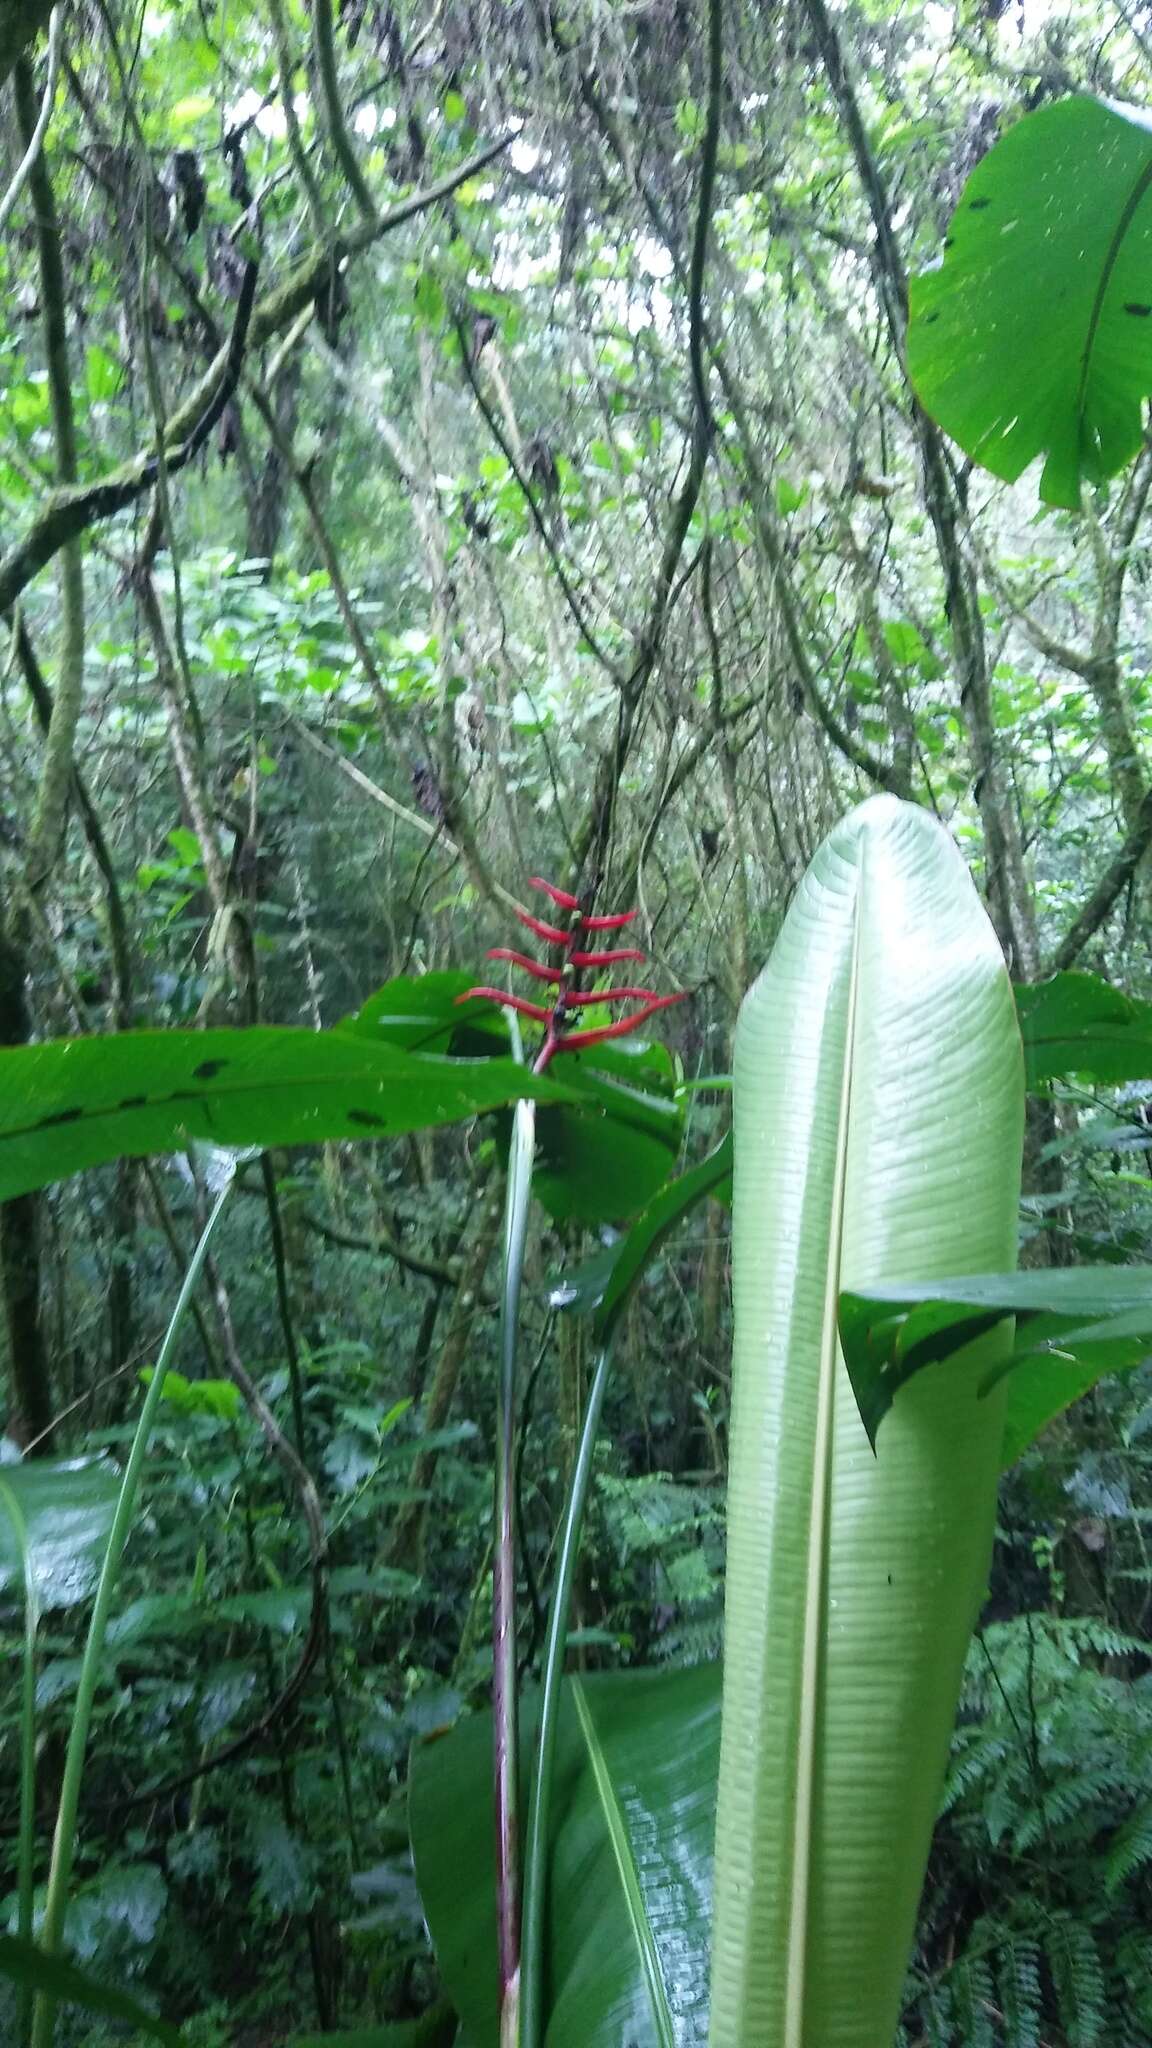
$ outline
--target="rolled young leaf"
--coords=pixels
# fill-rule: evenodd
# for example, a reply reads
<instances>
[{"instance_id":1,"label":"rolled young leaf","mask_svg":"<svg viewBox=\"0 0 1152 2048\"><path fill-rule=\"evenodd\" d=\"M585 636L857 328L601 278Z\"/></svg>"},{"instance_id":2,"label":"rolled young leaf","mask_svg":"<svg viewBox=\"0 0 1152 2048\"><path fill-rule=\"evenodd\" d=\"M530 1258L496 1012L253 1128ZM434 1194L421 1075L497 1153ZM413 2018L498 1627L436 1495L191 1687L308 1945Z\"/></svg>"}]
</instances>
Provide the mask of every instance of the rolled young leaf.
<instances>
[{"instance_id":1,"label":"rolled young leaf","mask_svg":"<svg viewBox=\"0 0 1152 2048\"><path fill-rule=\"evenodd\" d=\"M807 873L768 966L744 1002L737 1035L734 1089L734 1353L724 1691L716 1857L711 2036L715 2048L887 2048L892 2040L968 1640L987 1575L1004 1409L1002 1388L980 1401L976 1390L1011 1333L999 1329L902 1388L871 1452L837 1345L836 1310L839 1288L1000 1268L1013 1264L1023 1113L1022 1057L1008 978L991 928L956 849L926 812L880 796L860 807L823 845Z\"/></svg>"}]
</instances>

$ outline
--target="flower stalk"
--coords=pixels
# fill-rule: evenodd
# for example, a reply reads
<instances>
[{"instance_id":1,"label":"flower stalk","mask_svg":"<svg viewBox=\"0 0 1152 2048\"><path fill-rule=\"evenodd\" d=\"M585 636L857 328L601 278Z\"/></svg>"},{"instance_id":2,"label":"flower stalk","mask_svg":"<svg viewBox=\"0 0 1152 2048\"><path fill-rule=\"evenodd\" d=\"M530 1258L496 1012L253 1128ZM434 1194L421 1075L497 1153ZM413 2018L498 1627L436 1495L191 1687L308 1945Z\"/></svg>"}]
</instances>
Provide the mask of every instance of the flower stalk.
<instances>
[{"instance_id":1,"label":"flower stalk","mask_svg":"<svg viewBox=\"0 0 1152 2048\"><path fill-rule=\"evenodd\" d=\"M494 1782L500 2033L501 2048L520 2048L522 1915L515 1511L515 1460L518 1406L519 1319L535 1145L535 1104L523 1098L516 1106L509 1156L500 1316L492 1593ZM457 1000L487 999L543 1027L543 1038L532 1060L533 1073L542 1074L555 1058L633 1033L653 1014L686 998L687 991L664 995L636 982L601 990L580 988L580 978L646 959L637 947L596 945L594 935L620 932L635 919L636 911L590 915L579 897L535 876L531 883L566 920L560 925L517 909L518 920L554 954L544 963L513 947L494 947L486 957L507 963L551 991L546 1002L485 985L473 987ZM607 1371L603 1361L585 1421L584 1441L566 1521L565 1539L552 1608L548 1653L550 1714L541 1732L538 1762L546 1779L550 1768L571 1585L591 1455ZM539 2038L547 1784L534 1790L531 1824L528 2001L529 2038ZM627 1003L625 1012L606 1025L580 1027L581 1010L610 1003Z\"/></svg>"}]
</instances>

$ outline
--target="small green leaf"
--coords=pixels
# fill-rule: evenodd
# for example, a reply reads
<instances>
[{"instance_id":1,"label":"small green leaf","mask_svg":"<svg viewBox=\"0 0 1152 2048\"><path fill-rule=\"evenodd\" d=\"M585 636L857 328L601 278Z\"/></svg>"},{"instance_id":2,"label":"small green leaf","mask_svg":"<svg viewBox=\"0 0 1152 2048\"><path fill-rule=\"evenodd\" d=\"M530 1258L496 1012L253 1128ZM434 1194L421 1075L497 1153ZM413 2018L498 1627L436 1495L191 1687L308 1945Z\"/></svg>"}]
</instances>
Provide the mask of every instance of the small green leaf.
<instances>
[{"instance_id":1,"label":"small green leaf","mask_svg":"<svg viewBox=\"0 0 1152 2048\"><path fill-rule=\"evenodd\" d=\"M115 1466L103 1459L64 1461L30 1459L0 1466L0 1592L14 1584L42 1610L70 1608L87 1598L93 1590L112 1520L120 1482Z\"/></svg>"}]
</instances>

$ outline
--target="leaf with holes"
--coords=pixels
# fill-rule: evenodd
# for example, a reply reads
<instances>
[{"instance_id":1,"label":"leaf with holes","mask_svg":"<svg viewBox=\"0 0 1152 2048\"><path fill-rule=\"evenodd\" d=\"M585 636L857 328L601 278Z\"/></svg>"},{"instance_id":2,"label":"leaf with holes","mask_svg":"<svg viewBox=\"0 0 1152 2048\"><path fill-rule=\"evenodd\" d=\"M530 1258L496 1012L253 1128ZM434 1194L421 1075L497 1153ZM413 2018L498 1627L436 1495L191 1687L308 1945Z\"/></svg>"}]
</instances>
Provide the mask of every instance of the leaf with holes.
<instances>
[{"instance_id":1,"label":"leaf with holes","mask_svg":"<svg viewBox=\"0 0 1152 2048\"><path fill-rule=\"evenodd\" d=\"M1152 118L1138 110L1078 95L1041 109L1013 124L971 173L951 220L941 265L912 280L907 354L910 374L923 406L974 460L1003 480L1013 481L1042 454L1041 498L1050 504L1078 509L1083 485L1105 482L1137 454L1143 438L1142 402L1152 391Z\"/></svg>"},{"instance_id":2,"label":"leaf with holes","mask_svg":"<svg viewBox=\"0 0 1152 2048\"><path fill-rule=\"evenodd\" d=\"M166 1152L200 1138L227 1147L307 1145L332 1139L383 1138L480 1114L529 1095L548 1103L572 1099L562 1082L534 1076L509 1058L456 1060L416 1054L344 1029L318 1033L286 1026L198 1031L144 1032L55 1041L0 1050L0 1201L110 1160Z\"/></svg>"}]
</instances>

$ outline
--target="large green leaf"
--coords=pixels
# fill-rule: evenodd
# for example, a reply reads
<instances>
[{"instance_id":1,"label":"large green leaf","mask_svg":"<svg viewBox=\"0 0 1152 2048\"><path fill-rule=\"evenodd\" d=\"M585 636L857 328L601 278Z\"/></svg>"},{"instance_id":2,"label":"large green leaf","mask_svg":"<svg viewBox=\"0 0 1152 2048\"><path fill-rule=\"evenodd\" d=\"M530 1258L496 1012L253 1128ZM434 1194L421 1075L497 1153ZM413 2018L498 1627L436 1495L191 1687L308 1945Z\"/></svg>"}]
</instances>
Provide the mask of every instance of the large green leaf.
<instances>
[{"instance_id":1,"label":"large green leaf","mask_svg":"<svg viewBox=\"0 0 1152 2048\"><path fill-rule=\"evenodd\" d=\"M1046 457L1040 493L1047 503L1078 508L1083 483L1099 483L1116 474L1138 451L1143 437L1142 401L1152 390L1152 134L1144 113L1085 97L1071 97L1017 121L972 171L952 217L941 266L912 280L907 366L924 407L973 459L999 477L1012 482L1039 454Z\"/></svg>"},{"instance_id":2,"label":"large green leaf","mask_svg":"<svg viewBox=\"0 0 1152 2048\"><path fill-rule=\"evenodd\" d=\"M570 1092L561 1082L537 1077L507 1058L454 1060L411 1053L345 1029L317 1033L285 1026L245 1029L145 1032L66 1040L0 1050L0 1199L48 1184L73 1172L120 1157L162 1152L201 1138L226 1146L277 1146L346 1138L381 1138L482 1113L529 1095L546 1102L566 1100Z\"/></svg>"},{"instance_id":3,"label":"large green leaf","mask_svg":"<svg viewBox=\"0 0 1152 2048\"><path fill-rule=\"evenodd\" d=\"M541 1107L537 1116L537 1157L533 1180L534 1192L555 1218L594 1224L631 1218L651 1200L675 1164L683 1133L683 1110L675 1095L675 1076L672 1059L663 1045L638 1043L625 1047L605 1045L587 1053L564 1056L555 1071L580 1093L581 1103Z\"/></svg>"},{"instance_id":4,"label":"large green leaf","mask_svg":"<svg viewBox=\"0 0 1152 2048\"><path fill-rule=\"evenodd\" d=\"M840 1305L841 1342L863 1418L873 1439L899 1388L928 1366L951 1358L975 1336L1009 1317L1014 1318L1014 1344L993 1375L997 1382L1009 1371L1002 1463L1010 1465L1050 1421L1106 1374L1133 1369L1152 1352L1152 1267L1069 1268L940 1279L929 1286L892 1287L844 1292Z\"/></svg>"},{"instance_id":5,"label":"large green leaf","mask_svg":"<svg viewBox=\"0 0 1152 2048\"><path fill-rule=\"evenodd\" d=\"M1096 975L1066 971L1040 983L1017 987L1016 994L1029 1088L1070 1074L1105 1086L1152 1079L1152 1004L1127 996Z\"/></svg>"},{"instance_id":6,"label":"large green leaf","mask_svg":"<svg viewBox=\"0 0 1152 2048\"><path fill-rule=\"evenodd\" d=\"M710 1667L684 1671L637 1671L565 1681L553 1794L547 1949L548 2048L686 2048L707 2039L707 1958L719 1719L719 1671ZM485 1714L413 1752L408 1809L417 1877L446 1990L461 2016L471 2048L497 2048L498 2032L492 1856L492 1720ZM529 1694L524 1711L524 1750L530 1751L537 1718L536 1697Z\"/></svg>"},{"instance_id":7,"label":"large green leaf","mask_svg":"<svg viewBox=\"0 0 1152 2048\"><path fill-rule=\"evenodd\" d=\"M593 1315L596 1340L602 1346L608 1342L650 1264L672 1231L699 1203L710 1196L721 1201L731 1200L732 1142L729 1133L705 1160L661 1188L638 1216L627 1233L588 1262L567 1271L554 1282L550 1292L551 1306Z\"/></svg>"},{"instance_id":8,"label":"large green leaf","mask_svg":"<svg viewBox=\"0 0 1152 2048\"><path fill-rule=\"evenodd\" d=\"M149 2013L138 2001L99 1982L65 1956L46 1956L35 1944L10 1935L0 1934L0 1976L18 1985L134 2026L137 2032L165 2044L165 2048L181 2048L182 2037L178 2029Z\"/></svg>"},{"instance_id":9,"label":"large green leaf","mask_svg":"<svg viewBox=\"0 0 1152 2048\"><path fill-rule=\"evenodd\" d=\"M119 1473L103 1459L76 1461L29 1460L0 1465L0 1593L17 1584L23 1596L32 1599L38 1612L70 1607L87 1598L94 1588L111 1524L120 1483Z\"/></svg>"},{"instance_id":10,"label":"large green leaf","mask_svg":"<svg viewBox=\"0 0 1152 2048\"><path fill-rule=\"evenodd\" d=\"M978 1391L1007 1346L999 1329L904 1388L872 1452L837 1344L836 1307L840 1290L1010 1265L1015 1246L1023 1102L1021 1048L1003 956L956 848L927 812L881 796L860 807L821 847L796 895L769 964L742 1006L735 1051L733 1253L735 1327L729 1488L723 1725L718 1803L711 2040L720 2048L886 2048L892 2042L968 1641L985 1585L993 1531L1005 1393Z\"/></svg>"}]
</instances>

